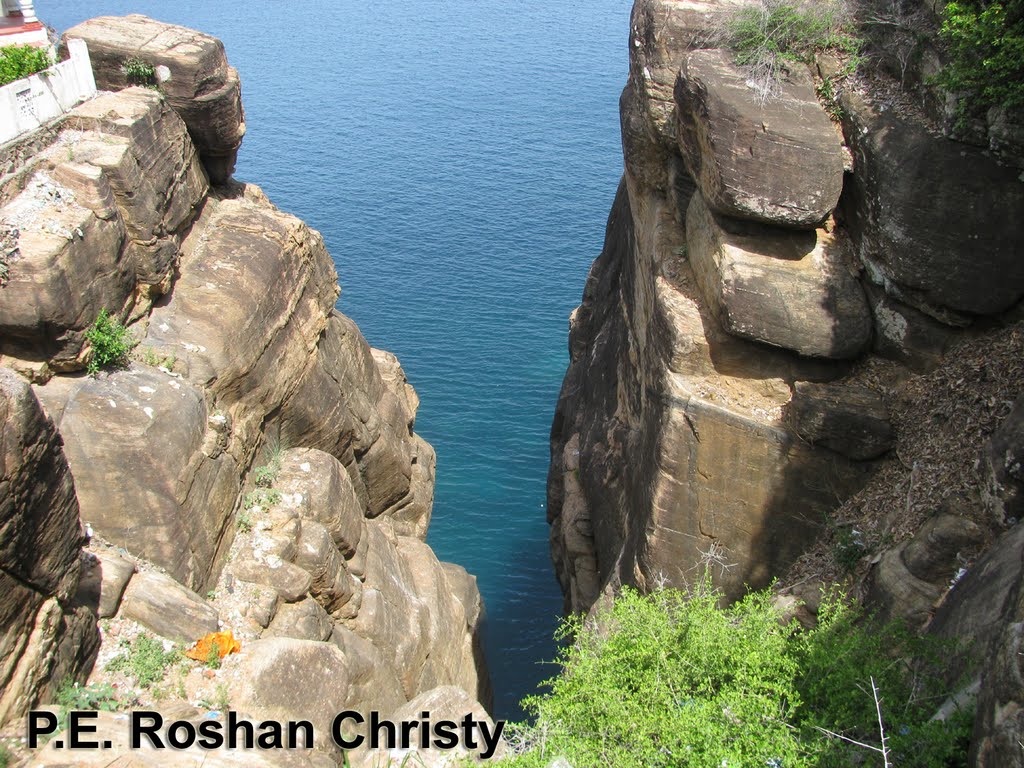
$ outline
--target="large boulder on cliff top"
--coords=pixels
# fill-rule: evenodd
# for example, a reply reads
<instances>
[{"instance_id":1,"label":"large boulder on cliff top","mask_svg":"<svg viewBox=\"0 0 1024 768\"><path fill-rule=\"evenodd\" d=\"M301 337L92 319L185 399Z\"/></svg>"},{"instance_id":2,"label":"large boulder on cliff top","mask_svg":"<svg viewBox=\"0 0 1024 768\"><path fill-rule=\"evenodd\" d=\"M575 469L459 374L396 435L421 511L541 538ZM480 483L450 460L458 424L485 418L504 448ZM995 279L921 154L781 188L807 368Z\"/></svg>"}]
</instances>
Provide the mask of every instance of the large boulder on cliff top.
<instances>
[{"instance_id":1,"label":"large boulder on cliff top","mask_svg":"<svg viewBox=\"0 0 1024 768\"><path fill-rule=\"evenodd\" d=\"M731 54L720 50L702 50L689 53L683 60L675 87L679 149L693 178L711 208L720 214L796 228L813 229L836 207L843 184L843 153L838 133L818 103L809 74L797 69L777 85L777 92L762 98L748 83L748 73L732 61Z\"/></svg>"},{"instance_id":2,"label":"large boulder on cliff top","mask_svg":"<svg viewBox=\"0 0 1024 768\"><path fill-rule=\"evenodd\" d=\"M1024 189L1019 170L999 163L981 149L932 135L925 128L888 110L881 113L857 94L848 91L843 93L844 127L854 158L854 173L844 203L845 217L861 258L874 281L884 286L887 292L943 320L943 309L984 315L1005 310L1024 296L1024 259L1020 258L1024 235Z\"/></svg>"},{"instance_id":3,"label":"large boulder on cliff top","mask_svg":"<svg viewBox=\"0 0 1024 768\"><path fill-rule=\"evenodd\" d=\"M159 90L184 121L214 184L223 184L233 172L237 153L245 131L239 78L235 69L228 66L223 44L219 39L197 31L134 14L122 17L106 16L87 20L66 31L61 39L80 38L88 44L97 86L100 90L118 90L130 85L123 67L127 59L139 59L155 68Z\"/></svg>"},{"instance_id":4,"label":"large boulder on cliff top","mask_svg":"<svg viewBox=\"0 0 1024 768\"><path fill-rule=\"evenodd\" d=\"M71 601L78 583L82 533L72 477L60 446L60 438L27 384L8 369L0 368L0 660L0 723L19 717L44 697L53 693L66 677L76 677L91 664L99 643L94 614L85 607L74 608Z\"/></svg>"},{"instance_id":5,"label":"large boulder on cliff top","mask_svg":"<svg viewBox=\"0 0 1024 768\"><path fill-rule=\"evenodd\" d=\"M687 253L705 300L728 332L740 337L796 351L803 355L839 359L856 357L871 339L871 319L864 293L856 277L856 268L848 242L840 232L794 232L715 216L701 195L694 195L686 215Z\"/></svg>"}]
</instances>

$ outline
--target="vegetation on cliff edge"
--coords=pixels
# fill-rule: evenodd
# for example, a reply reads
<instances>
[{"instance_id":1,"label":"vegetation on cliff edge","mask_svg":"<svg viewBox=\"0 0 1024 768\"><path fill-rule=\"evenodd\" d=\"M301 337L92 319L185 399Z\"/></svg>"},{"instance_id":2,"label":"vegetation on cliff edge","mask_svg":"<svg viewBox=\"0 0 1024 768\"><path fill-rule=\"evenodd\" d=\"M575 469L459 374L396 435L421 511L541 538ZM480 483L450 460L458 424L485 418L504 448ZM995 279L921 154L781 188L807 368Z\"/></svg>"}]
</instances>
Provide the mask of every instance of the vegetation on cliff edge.
<instances>
[{"instance_id":1,"label":"vegetation on cliff edge","mask_svg":"<svg viewBox=\"0 0 1024 768\"><path fill-rule=\"evenodd\" d=\"M30 45L13 45L0 47L0 86L4 85L29 76L52 66L53 62L49 54L46 50Z\"/></svg>"},{"instance_id":2,"label":"vegetation on cliff edge","mask_svg":"<svg viewBox=\"0 0 1024 768\"><path fill-rule=\"evenodd\" d=\"M754 592L732 607L719 608L719 595L706 583L693 594L665 588L645 597L627 588L596 626L575 617L564 622L560 638L575 638L560 654L562 673L548 681L549 692L524 701L536 724L516 728L518 755L510 761L512 766L544 766L561 754L574 766L701 766L832 767L883 764L883 744L890 766L964 766L972 716L964 711L946 721L930 720L948 694L928 668L937 662L936 647L895 624L874 625L839 599L824 599L816 628L782 623L767 591Z\"/></svg>"}]
</instances>

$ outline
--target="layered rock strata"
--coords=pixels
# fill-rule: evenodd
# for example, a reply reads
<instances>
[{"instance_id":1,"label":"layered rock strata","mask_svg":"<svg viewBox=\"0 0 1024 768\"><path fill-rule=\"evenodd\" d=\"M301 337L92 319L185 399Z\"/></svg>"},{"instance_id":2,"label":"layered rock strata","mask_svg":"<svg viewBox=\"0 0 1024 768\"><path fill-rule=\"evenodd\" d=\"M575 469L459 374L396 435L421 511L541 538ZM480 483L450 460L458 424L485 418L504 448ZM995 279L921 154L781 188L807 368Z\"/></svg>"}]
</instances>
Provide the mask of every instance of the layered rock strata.
<instances>
[{"instance_id":1,"label":"layered rock strata","mask_svg":"<svg viewBox=\"0 0 1024 768\"><path fill-rule=\"evenodd\" d=\"M936 366L947 343L979 315L1003 311L1024 296L1018 264L1024 206L1018 173L977 150L933 137L908 117L882 112L849 88L841 94L843 125L832 123L815 97L811 70L796 68L767 94L717 45L725 18L743 3L636 0L631 19L630 74L620 102L625 173L610 214L604 249L592 266L581 304L570 319L570 362L554 419L548 505L553 557L569 609L587 610L602 592L627 583L645 589L699 579L706 568L730 598L779 576L822 531L831 514L869 478L894 442L882 397L869 381L863 361L887 358L897 379L899 363L917 371Z\"/></svg>"},{"instance_id":2,"label":"layered rock strata","mask_svg":"<svg viewBox=\"0 0 1024 768\"><path fill-rule=\"evenodd\" d=\"M219 627L233 627L248 640L232 677L232 699L251 716L305 718L314 683L325 687L324 707L392 712L424 693L446 685L488 705L490 694L478 637L484 609L473 577L457 566L440 562L424 542L433 500L435 452L413 431L418 400L394 355L370 348L354 323L336 310L337 276L320 234L274 207L258 188L227 180L242 128L237 79L216 39L139 17L92 20L68 33L88 40L103 88L123 87L122 58L136 55L156 65L159 90L134 86L106 93L1 150L0 225L11 244L0 302L2 465L0 540L8 598L0 625L4 647L2 721L19 715L68 679L82 680L95 656L97 616L131 619L163 637L186 644ZM103 310L127 325L136 343L127 366L90 377L82 371L94 353L85 334ZM237 599L231 610L202 596L214 591ZM100 543L83 553L80 519ZM311 660L307 675L296 673L298 657ZM320 667L334 672L317 684ZM212 126L220 144L201 132Z\"/></svg>"}]
</instances>

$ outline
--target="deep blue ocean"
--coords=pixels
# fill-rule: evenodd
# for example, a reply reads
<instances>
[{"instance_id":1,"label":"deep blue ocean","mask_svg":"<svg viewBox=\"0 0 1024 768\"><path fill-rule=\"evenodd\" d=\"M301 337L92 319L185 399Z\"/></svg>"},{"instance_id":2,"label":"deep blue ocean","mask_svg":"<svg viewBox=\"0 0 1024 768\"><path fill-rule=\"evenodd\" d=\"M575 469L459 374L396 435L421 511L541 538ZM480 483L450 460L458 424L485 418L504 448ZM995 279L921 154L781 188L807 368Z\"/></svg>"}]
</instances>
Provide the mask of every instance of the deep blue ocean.
<instances>
[{"instance_id":1,"label":"deep blue ocean","mask_svg":"<svg viewBox=\"0 0 1024 768\"><path fill-rule=\"evenodd\" d=\"M261 185L275 203L321 230L339 271L342 293L338 307L357 322L370 344L396 352L422 401L416 428L439 454L435 506L428 540L441 558L461 564L477 575L488 611L486 643L498 717L518 717L518 701L551 674L561 597L549 558L545 503L549 427L567 357L567 317L580 298L588 267L600 250L605 222L622 169L616 103L626 78L630 0L428 0L368 2L314 0L290 3L231 0L42 0L35 5L40 18L60 32L90 16L138 12L220 37L241 77L248 126L235 177Z\"/></svg>"}]
</instances>

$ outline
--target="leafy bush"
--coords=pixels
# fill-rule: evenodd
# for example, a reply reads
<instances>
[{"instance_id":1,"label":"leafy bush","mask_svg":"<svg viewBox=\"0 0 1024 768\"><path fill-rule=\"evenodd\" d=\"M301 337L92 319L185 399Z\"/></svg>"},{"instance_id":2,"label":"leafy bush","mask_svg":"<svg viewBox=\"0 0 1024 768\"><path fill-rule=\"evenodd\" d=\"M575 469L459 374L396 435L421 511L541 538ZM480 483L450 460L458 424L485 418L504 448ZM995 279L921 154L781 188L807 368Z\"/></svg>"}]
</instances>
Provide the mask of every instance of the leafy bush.
<instances>
[{"instance_id":1,"label":"leafy bush","mask_svg":"<svg viewBox=\"0 0 1024 768\"><path fill-rule=\"evenodd\" d=\"M163 642L149 635L141 634L129 644L124 652L110 661L105 669L112 671L121 671L135 678L140 687L147 688L163 679L167 670L180 661L182 655L176 651L165 651Z\"/></svg>"},{"instance_id":2,"label":"leafy bush","mask_svg":"<svg viewBox=\"0 0 1024 768\"><path fill-rule=\"evenodd\" d=\"M85 686L80 686L69 681L62 685L57 694L57 703L63 712L85 710L116 711L122 704L115 688L109 684L93 684Z\"/></svg>"},{"instance_id":3,"label":"leafy bush","mask_svg":"<svg viewBox=\"0 0 1024 768\"><path fill-rule=\"evenodd\" d=\"M157 84L156 82L155 69L153 65L137 57L132 57L125 60L121 67L122 72L130 85L134 85L155 88Z\"/></svg>"},{"instance_id":4,"label":"leafy bush","mask_svg":"<svg viewBox=\"0 0 1024 768\"><path fill-rule=\"evenodd\" d=\"M91 346L92 354L87 370L92 375L102 369L123 367L127 364L129 354L136 343L127 328L118 321L111 318L106 309L102 309L93 325L87 330L85 335Z\"/></svg>"},{"instance_id":5,"label":"leafy bush","mask_svg":"<svg viewBox=\"0 0 1024 768\"><path fill-rule=\"evenodd\" d=\"M10 83L41 71L53 65L54 62L46 50L29 45L0 46L0 86Z\"/></svg>"},{"instance_id":6,"label":"leafy bush","mask_svg":"<svg viewBox=\"0 0 1024 768\"><path fill-rule=\"evenodd\" d=\"M547 682L551 692L527 698L524 703L536 722L513 730L520 752L510 766L543 766L561 754L574 766L764 766L793 768L866 764L881 756L842 738L880 746L880 733L872 682L877 683L891 764L903 767L960 765L967 759L962 739L970 734L969 715L947 723L928 721L944 697L935 679L903 659L929 657L924 641L894 626L862 626L858 612L836 600L824 600L819 626L811 631L781 624L767 591L753 593L729 608L718 607L720 595L706 586L693 595L662 589L646 597L626 589L597 629L577 618L565 621L560 637L576 637L560 654L563 673Z\"/></svg>"},{"instance_id":7,"label":"leafy bush","mask_svg":"<svg viewBox=\"0 0 1024 768\"><path fill-rule=\"evenodd\" d=\"M937 77L937 83L947 90L962 96L959 106L961 119L981 114L992 106L1012 108L1024 108L1024 0L1008 0L1004 2L986 2L982 0L965 0L948 3L944 9L940 36L947 46L949 62Z\"/></svg>"},{"instance_id":8,"label":"leafy bush","mask_svg":"<svg viewBox=\"0 0 1024 768\"><path fill-rule=\"evenodd\" d=\"M728 45L737 52L737 63L751 66L758 81L762 78L774 79L789 65L801 62L810 62L815 54L826 51L849 56L854 64L862 44L853 19L842 0L826 0L822 2L802 2L798 0L764 0L758 5L743 6L729 19Z\"/></svg>"}]
</instances>

